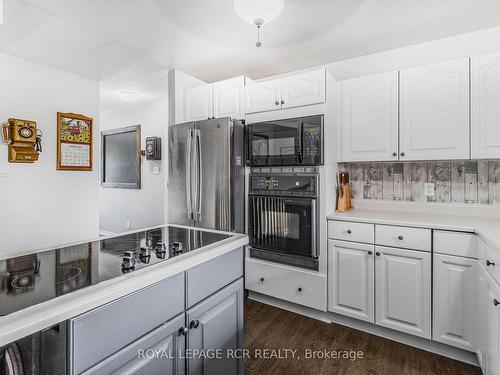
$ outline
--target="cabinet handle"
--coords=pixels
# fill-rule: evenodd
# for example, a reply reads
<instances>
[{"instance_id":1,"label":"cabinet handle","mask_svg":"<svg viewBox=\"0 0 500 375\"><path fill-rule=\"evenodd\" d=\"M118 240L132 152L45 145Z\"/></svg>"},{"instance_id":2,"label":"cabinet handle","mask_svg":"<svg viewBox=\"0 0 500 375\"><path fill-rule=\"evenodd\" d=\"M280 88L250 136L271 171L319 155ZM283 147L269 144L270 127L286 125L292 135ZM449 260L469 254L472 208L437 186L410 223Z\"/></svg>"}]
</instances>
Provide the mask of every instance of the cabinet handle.
<instances>
[{"instance_id":1,"label":"cabinet handle","mask_svg":"<svg viewBox=\"0 0 500 375\"><path fill-rule=\"evenodd\" d=\"M372 251L368 251L368 255L372 255L374 253Z\"/></svg>"},{"instance_id":2,"label":"cabinet handle","mask_svg":"<svg viewBox=\"0 0 500 375\"><path fill-rule=\"evenodd\" d=\"M399 235L398 238L398 240L402 240L405 238L401 235Z\"/></svg>"},{"instance_id":3,"label":"cabinet handle","mask_svg":"<svg viewBox=\"0 0 500 375\"><path fill-rule=\"evenodd\" d=\"M405 152L401 152L400 155L402 157L406 156L405 155Z\"/></svg>"},{"instance_id":4,"label":"cabinet handle","mask_svg":"<svg viewBox=\"0 0 500 375\"><path fill-rule=\"evenodd\" d=\"M187 327L181 327L178 331L178 336L182 336L180 335L186 336L188 334L189 330Z\"/></svg>"},{"instance_id":5,"label":"cabinet handle","mask_svg":"<svg viewBox=\"0 0 500 375\"><path fill-rule=\"evenodd\" d=\"M392 156L396 157L398 155L396 154L398 153L394 152L393 151Z\"/></svg>"},{"instance_id":6,"label":"cabinet handle","mask_svg":"<svg viewBox=\"0 0 500 375\"><path fill-rule=\"evenodd\" d=\"M375 256L379 256L382 254L379 252L374 253L377 255Z\"/></svg>"},{"instance_id":7,"label":"cabinet handle","mask_svg":"<svg viewBox=\"0 0 500 375\"><path fill-rule=\"evenodd\" d=\"M487 267L491 266L495 266L495 262L492 262L488 260L486 260L486 266L489 266Z\"/></svg>"},{"instance_id":8,"label":"cabinet handle","mask_svg":"<svg viewBox=\"0 0 500 375\"><path fill-rule=\"evenodd\" d=\"M500 304L500 302L496 299L494 299L493 302L494 305L497 306Z\"/></svg>"},{"instance_id":9,"label":"cabinet handle","mask_svg":"<svg viewBox=\"0 0 500 375\"><path fill-rule=\"evenodd\" d=\"M200 323L199 320L194 320L190 322L190 328L198 329L196 328L198 328Z\"/></svg>"},{"instance_id":10,"label":"cabinet handle","mask_svg":"<svg viewBox=\"0 0 500 375\"><path fill-rule=\"evenodd\" d=\"M303 288L301 287L299 287L298 290L298 292L302 292Z\"/></svg>"},{"instance_id":11,"label":"cabinet handle","mask_svg":"<svg viewBox=\"0 0 500 375\"><path fill-rule=\"evenodd\" d=\"M261 277L260 280L262 282L264 282L264 277Z\"/></svg>"},{"instance_id":12,"label":"cabinet handle","mask_svg":"<svg viewBox=\"0 0 500 375\"><path fill-rule=\"evenodd\" d=\"M285 101L283 100L281 100L281 104L284 105L285 103Z\"/></svg>"},{"instance_id":13,"label":"cabinet handle","mask_svg":"<svg viewBox=\"0 0 500 375\"><path fill-rule=\"evenodd\" d=\"M279 105L281 103L279 101L275 101L275 105Z\"/></svg>"},{"instance_id":14,"label":"cabinet handle","mask_svg":"<svg viewBox=\"0 0 500 375\"><path fill-rule=\"evenodd\" d=\"M351 234L353 232L349 229L345 232L347 232L347 234Z\"/></svg>"}]
</instances>

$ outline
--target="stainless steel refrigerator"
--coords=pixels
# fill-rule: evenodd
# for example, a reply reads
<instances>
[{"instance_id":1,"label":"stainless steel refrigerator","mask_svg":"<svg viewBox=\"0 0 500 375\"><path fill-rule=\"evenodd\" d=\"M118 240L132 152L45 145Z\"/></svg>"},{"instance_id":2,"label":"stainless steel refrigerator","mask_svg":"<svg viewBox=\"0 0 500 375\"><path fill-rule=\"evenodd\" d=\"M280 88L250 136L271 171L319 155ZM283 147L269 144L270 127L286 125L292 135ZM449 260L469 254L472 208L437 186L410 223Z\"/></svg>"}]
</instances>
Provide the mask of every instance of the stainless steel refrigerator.
<instances>
[{"instance_id":1,"label":"stainless steel refrigerator","mask_svg":"<svg viewBox=\"0 0 500 375\"><path fill-rule=\"evenodd\" d=\"M218 230L233 231L244 233L245 217L244 185L245 177L245 157L244 126L242 122L226 118L221 118L173 125L169 127L169 155L168 200L169 223L187 225Z\"/></svg>"}]
</instances>

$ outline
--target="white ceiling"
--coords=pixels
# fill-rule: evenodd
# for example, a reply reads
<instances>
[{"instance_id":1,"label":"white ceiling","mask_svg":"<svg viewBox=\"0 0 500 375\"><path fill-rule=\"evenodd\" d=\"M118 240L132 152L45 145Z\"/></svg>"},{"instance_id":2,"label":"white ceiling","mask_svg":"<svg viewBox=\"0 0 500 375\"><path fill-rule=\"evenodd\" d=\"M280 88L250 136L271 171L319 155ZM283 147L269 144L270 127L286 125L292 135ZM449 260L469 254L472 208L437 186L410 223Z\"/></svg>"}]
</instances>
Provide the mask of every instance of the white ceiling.
<instances>
[{"instance_id":1,"label":"white ceiling","mask_svg":"<svg viewBox=\"0 0 500 375\"><path fill-rule=\"evenodd\" d=\"M255 48L256 30L234 13L231 0L4 0L4 24L0 26L0 50L102 81L101 101L105 110L121 105L121 99L114 94L119 91L138 91L144 95L143 101L158 99L166 93L166 71L175 68L207 81L213 81L241 74L256 78L300 69L421 42L500 25L500 0L285 0L284 13L262 29L263 48Z\"/></svg>"}]
</instances>

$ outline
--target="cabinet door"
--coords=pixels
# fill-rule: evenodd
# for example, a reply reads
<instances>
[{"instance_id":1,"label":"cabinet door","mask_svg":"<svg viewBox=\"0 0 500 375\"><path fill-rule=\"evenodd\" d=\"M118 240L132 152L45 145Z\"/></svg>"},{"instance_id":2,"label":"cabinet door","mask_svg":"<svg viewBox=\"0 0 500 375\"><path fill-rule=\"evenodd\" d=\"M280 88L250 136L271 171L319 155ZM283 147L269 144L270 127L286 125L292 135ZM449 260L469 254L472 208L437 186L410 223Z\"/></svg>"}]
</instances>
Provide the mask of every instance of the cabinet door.
<instances>
[{"instance_id":1,"label":"cabinet door","mask_svg":"<svg viewBox=\"0 0 500 375\"><path fill-rule=\"evenodd\" d=\"M330 303L330 310L336 313L352 317L374 323L374 246L371 245L329 240L328 245L329 253L328 257L329 261Z\"/></svg>"},{"instance_id":2,"label":"cabinet door","mask_svg":"<svg viewBox=\"0 0 500 375\"><path fill-rule=\"evenodd\" d=\"M487 358L486 362L487 370L487 374L492 375L496 375L500 374L500 306L496 303L500 301L500 288L496 282L492 278L488 278L488 286L487 315L486 319L487 325L486 329L487 337Z\"/></svg>"},{"instance_id":3,"label":"cabinet door","mask_svg":"<svg viewBox=\"0 0 500 375\"><path fill-rule=\"evenodd\" d=\"M282 99L281 104L283 109L288 108L315 104L324 103L326 98L326 76L325 69L320 69L283 78L282 83Z\"/></svg>"},{"instance_id":4,"label":"cabinet door","mask_svg":"<svg viewBox=\"0 0 500 375\"><path fill-rule=\"evenodd\" d=\"M500 52L495 54L473 57L471 60L471 95L472 112L471 135L472 159L496 158L500 158L500 92Z\"/></svg>"},{"instance_id":5,"label":"cabinet door","mask_svg":"<svg viewBox=\"0 0 500 375\"><path fill-rule=\"evenodd\" d=\"M243 360L228 355L232 351L243 348L243 281L240 279L202 302L187 312L187 321L190 328L187 341L188 374L218 375L223 374L243 374ZM193 358L189 358L190 353L197 351L215 354L214 350L220 350L220 358L211 358L207 356L197 356Z\"/></svg>"},{"instance_id":6,"label":"cabinet door","mask_svg":"<svg viewBox=\"0 0 500 375\"><path fill-rule=\"evenodd\" d=\"M488 295L489 289L487 272L478 264L476 267L477 280L476 285L476 298L473 300L476 308L475 315L475 323L474 345L476 348L476 352L480 366L484 375L487 373L487 368L488 326L487 318L488 314Z\"/></svg>"},{"instance_id":7,"label":"cabinet door","mask_svg":"<svg viewBox=\"0 0 500 375\"><path fill-rule=\"evenodd\" d=\"M379 74L342 81L342 161L377 161L398 160L398 72L390 72L389 73Z\"/></svg>"},{"instance_id":8,"label":"cabinet door","mask_svg":"<svg viewBox=\"0 0 500 375\"><path fill-rule=\"evenodd\" d=\"M477 261L472 259L452 256L440 255L434 254L434 292L433 296L434 302L433 306L434 312L433 317L433 339L440 342L470 351L474 351L473 344L474 304L470 302L475 298L476 291L474 287L476 270L474 266Z\"/></svg>"},{"instance_id":9,"label":"cabinet door","mask_svg":"<svg viewBox=\"0 0 500 375\"><path fill-rule=\"evenodd\" d=\"M213 117L212 104L212 85L210 84L199 86L185 90L184 107L184 122L205 120Z\"/></svg>"},{"instance_id":10,"label":"cabinet door","mask_svg":"<svg viewBox=\"0 0 500 375\"><path fill-rule=\"evenodd\" d=\"M217 82L212 85L213 89L213 116L217 118L228 117L235 119L244 119L245 85L245 80L244 76L234 78L218 82Z\"/></svg>"},{"instance_id":11,"label":"cabinet door","mask_svg":"<svg viewBox=\"0 0 500 375\"><path fill-rule=\"evenodd\" d=\"M281 79L248 84L245 88L245 113L254 113L281 109Z\"/></svg>"},{"instance_id":12,"label":"cabinet door","mask_svg":"<svg viewBox=\"0 0 500 375\"><path fill-rule=\"evenodd\" d=\"M179 334L179 330L184 327L185 317L184 313L162 326L106 359L82 374L90 375L127 374L132 375L180 375L185 373L185 337Z\"/></svg>"},{"instance_id":13,"label":"cabinet door","mask_svg":"<svg viewBox=\"0 0 500 375\"><path fill-rule=\"evenodd\" d=\"M404 70L400 71L400 160L465 159L469 158L469 66L468 59L461 59L442 63Z\"/></svg>"},{"instance_id":14,"label":"cabinet door","mask_svg":"<svg viewBox=\"0 0 500 375\"><path fill-rule=\"evenodd\" d=\"M427 252L414 251L401 249L375 246L375 284L376 306L375 323L382 326L429 339L431 338L431 254Z\"/></svg>"}]
</instances>

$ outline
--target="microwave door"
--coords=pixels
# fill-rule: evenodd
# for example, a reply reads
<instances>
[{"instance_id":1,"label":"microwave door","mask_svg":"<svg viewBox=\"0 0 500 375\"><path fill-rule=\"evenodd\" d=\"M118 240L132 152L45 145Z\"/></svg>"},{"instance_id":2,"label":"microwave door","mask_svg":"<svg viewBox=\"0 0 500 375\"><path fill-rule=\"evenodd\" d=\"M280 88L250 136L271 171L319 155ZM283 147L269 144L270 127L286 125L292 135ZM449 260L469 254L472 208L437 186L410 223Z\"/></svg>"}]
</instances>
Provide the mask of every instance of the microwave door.
<instances>
[{"instance_id":1,"label":"microwave door","mask_svg":"<svg viewBox=\"0 0 500 375\"><path fill-rule=\"evenodd\" d=\"M168 154L169 170L168 193L168 203L169 213L168 222L173 224L190 225L194 224L192 217L192 189L192 155L193 145L191 138L194 128L194 123L184 123L170 126L168 134L169 141Z\"/></svg>"}]
</instances>

